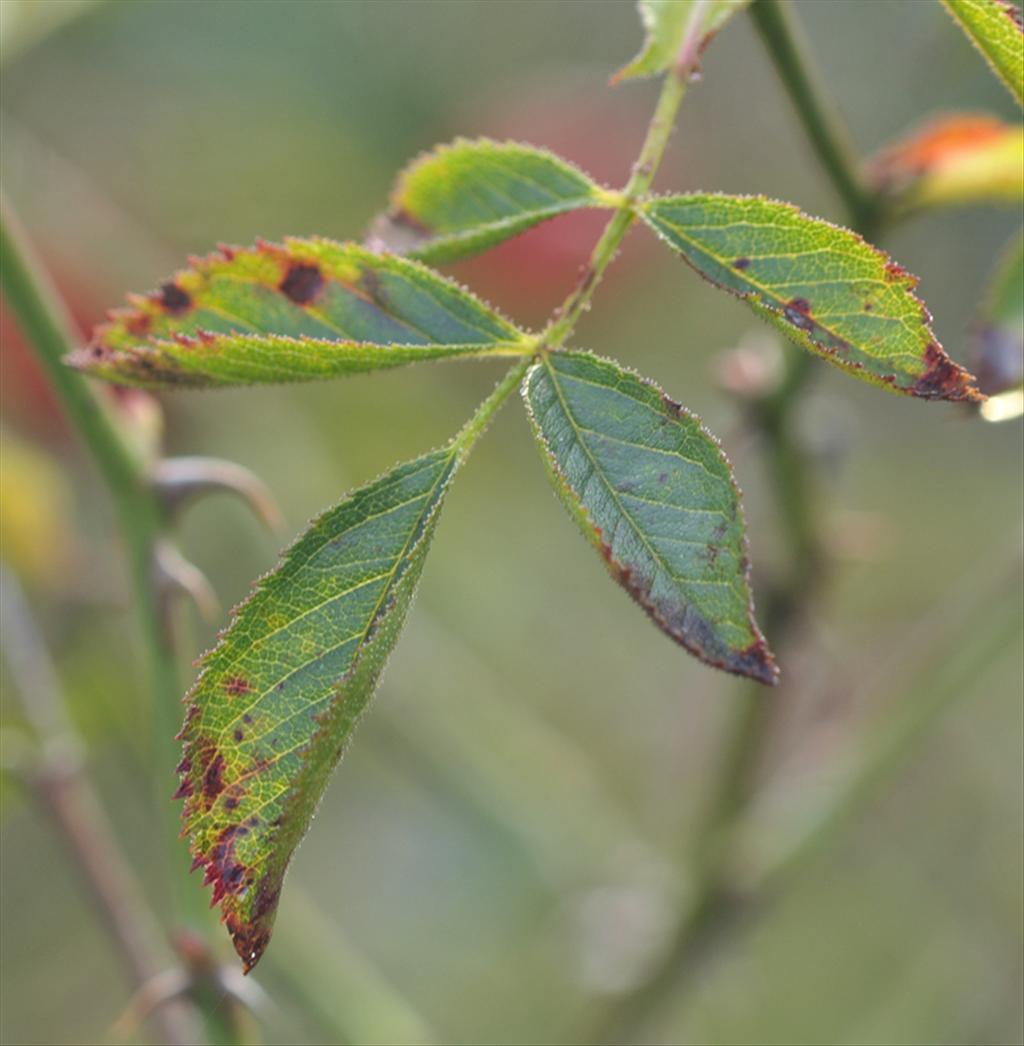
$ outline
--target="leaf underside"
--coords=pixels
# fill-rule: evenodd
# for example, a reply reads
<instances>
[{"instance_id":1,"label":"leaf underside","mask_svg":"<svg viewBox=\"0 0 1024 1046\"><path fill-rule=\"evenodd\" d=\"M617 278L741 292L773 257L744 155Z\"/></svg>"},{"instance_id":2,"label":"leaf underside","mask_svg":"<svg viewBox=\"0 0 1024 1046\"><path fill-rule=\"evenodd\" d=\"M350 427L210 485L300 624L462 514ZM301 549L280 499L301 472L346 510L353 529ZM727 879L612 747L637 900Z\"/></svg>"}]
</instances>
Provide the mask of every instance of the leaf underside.
<instances>
[{"instance_id":1,"label":"leaf underside","mask_svg":"<svg viewBox=\"0 0 1024 1046\"><path fill-rule=\"evenodd\" d=\"M70 358L83 371L117 383L155 387L203 387L319 379L401 365L422 360L516 350L526 335L468 292L416 262L372 253L361 246L324 239L290 239L282 245L260 243L252 249L222 248L220 253L198 260L150 295L131 297L131 307L112 312L110 322L97 328L90 346Z\"/></svg>"},{"instance_id":2,"label":"leaf underside","mask_svg":"<svg viewBox=\"0 0 1024 1046\"><path fill-rule=\"evenodd\" d=\"M306 831L327 782L373 692L378 677L401 629L436 523L437 515L459 458L455 443L398 467L354 493L313 522L239 609L216 647L203 660L203 670L188 697L179 798L185 798L182 818L197 868L201 865L246 971L257 962L268 944L283 879L292 853Z\"/></svg>"},{"instance_id":3,"label":"leaf underside","mask_svg":"<svg viewBox=\"0 0 1024 1046\"><path fill-rule=\"evenodd\" d=\"M791 205L759 197L693 194L652 199L641 205L641 218L709 282L746 300L756 312L797 343L860 378L894 391L928 399L981 400L971 375L948 357L933 335L927 310L913 292L918 280L853 232L805 215Z\"/></svg>"},{"instance_id":4,"label":"leaf underside","mask_svg":"<svg viewBox=\"0 0 1024 1046\"><path fill-rule=\"evenodd\" d=\"M715 440L703 429L698 419L667 398L656 386L613 363L585 353L559 352L545 355L524 379L523 393L535 435L554 486L583 533L601 553L611 573L665 633L707 664L772 685L777 679L776 665L754 620L740 498L729 464Z\"/></svg>"},{"instance_id":5,"label":"leaf underside","mask_svg":"<svg viewBox=\"0 0 1024 1046\"><path fill-rule=\"evenodd\" d=\"M1024 105L1024 36L1020 11L1010 0L943 0L944 6L996 74L1012 93L1020 105Z\"/></svg>"},{"instance_id":6,"label":"leaf underside","mask_svg":"<svg viewBox=\"0 0 1024 1046\"><path fill-rule=\"evenodd\" d=\"M638 8L645 33L645 39L641 52L629 63L613 76L612 83L631 78L653 76L672 69L680 58L684 45L692 35L692 54L688 56L693 60L701 53L724 23L748 4L751 0L711 0L703 3L699 0L638 0ZM694 25L694 19L699 19L699 24Z\"/></svg>"},{"instance_id":7,"label":"leaf underside","mask_svg":"<svg viewBox=\"0 0 1024 1046\"><path fill-rule=\"evenodd\" d=\"M607 193L579 169L546 150L517 143L459 139L416 158L399 176L388 212L376 220L369 236L369 244L434 263L454 261L495 245L553 217L583 208L609 206Z\"/></svg>"}]
</instances>

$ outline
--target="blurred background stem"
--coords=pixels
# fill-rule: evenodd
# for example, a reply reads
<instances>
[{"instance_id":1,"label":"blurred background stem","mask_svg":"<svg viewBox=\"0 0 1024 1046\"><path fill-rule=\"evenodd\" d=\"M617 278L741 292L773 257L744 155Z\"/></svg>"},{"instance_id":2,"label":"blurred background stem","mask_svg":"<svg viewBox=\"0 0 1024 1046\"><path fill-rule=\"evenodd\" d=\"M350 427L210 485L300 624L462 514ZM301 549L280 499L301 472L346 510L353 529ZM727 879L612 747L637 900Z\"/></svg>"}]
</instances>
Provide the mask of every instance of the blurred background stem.
<instances>
[{"instance_id":1,"label":"blurred background stem","mask_svg":"<svg viewBox=\"0 0 1024 1046\"><path fill-rule=\"evenodd\" d=\"M3 292L69 418L97 464L114 503L125 542L137 616L149 662L152 723L152 755L156 768L154 807L164 826L166 864L171 871L171 904L163 920L170 930L202 931L212 924L196 882L189 877L186 849L178 843L178 825L170 795L179 750L174 738L181 723L180 688L165 595L157 586L156 549L164 523L162 507L151 484L144 456L134 449L111 409L93 393L79 374L63 364L64 356L76 346L72 327L58 295L34 256L26 237L5 198L0 216L0 276ZM233 1005L204 992L209 1005L200 1006L211 1042L236 1042L232 1021L228 1015Z\"/></svg>"},{"instance_id":2,"label":"blurred background stem","mask_svg":"<svg viewBox=\"0 0 1024 1046\"><path fill-rule=\"evenodd\" d=\"M68 713L54 669L16 577L5 569L0 576L0 636L5 661L37 749L20 769L41 804L56 823L131 981L142 994L167 965L168 950L161 946L158 925L132 869L124 855L83 761L84 748ZM163 1042L184 1046L195 1041L197 1028L194 1012L183 1000L169 1000L152 1010L151 1022Z\"/></svg>"},{"instance_id":3,"label":"blurred background stem","mask_svg":"<svg viewBox=\"0 0 1024 1046\"><path fill-rule=\"evenodd\" d=\"M756 788L757 777L778 704L778 692L767 692L762 686L746 682L740 687L711 786L711 798L700 820L693 845L694 879L689 899L672 944L653 974L615 1007L600 1034L602 1041L620 1041L652 1014L678 989L684 977L695 968L694 961L730 922L736 898L730 876L735 829ZM771 588L759 615L765 632L777 653L786 648L794 627L814 598L823 565L814 465L796 430L798 412L814 365L811 353L786 345L783 372L775 388L751 406L751 421L764 446L787 559L784 573ZM815 69L792 5L784 0L755 0L748 11L817 157L842 202L850 226L866 237L877 235L879 212L874 194L863 185L845 126Z\"/></svg>"}]
</instances>

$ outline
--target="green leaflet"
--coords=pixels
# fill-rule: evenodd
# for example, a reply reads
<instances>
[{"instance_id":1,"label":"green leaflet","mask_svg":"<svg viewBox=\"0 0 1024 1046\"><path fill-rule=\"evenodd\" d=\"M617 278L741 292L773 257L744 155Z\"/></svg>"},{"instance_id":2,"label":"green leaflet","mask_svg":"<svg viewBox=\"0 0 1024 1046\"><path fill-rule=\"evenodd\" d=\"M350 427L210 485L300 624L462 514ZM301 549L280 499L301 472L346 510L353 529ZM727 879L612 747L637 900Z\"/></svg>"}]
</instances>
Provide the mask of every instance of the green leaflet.
<instances>
[{"instance_id":1,"label":"green leaflet","mask_svg":"<svg viewBox=\"0 0 1024 1046\"><path fill-rule=\"evenodd\" d=\"M1010 90L1020 105L1024 105L1024 33L1022 29L1020 11L1008 0L943 0L944 6L997 75Z\"/></svg>"},{"instance_id":2,"label":"green leaflet","mask_svg":"<svg viewBox=\"0 0 1024 1046\"><path fill-rule=\"evenodd\" d=\"M193 689L183 731L184 748L178 797L184 797L183 823L194 857L194 867L202 866L246 971L258 961L269 940L283 878L292 853L306 830L328 780L373 692L379 674L403 624L446 490L463 452L459 438L450 445L402 465L354 493L313 522L242 605L215 649L204 657L202 672Z\"/></svg>"},{"instance_id":3,"label":"green leaflet","mask_svg":"<svg viewBox=\"0 0 1024 1046\"><path fill-rule=\"evenodd\" d=\"M113 312L110 322L96 329L91 346L71 357L71 363L84 371L117 383L146 386L217 386L319 379L443 357L521 355L530 348L527 336L470 293L418 263L391 256L379 256L358 245L326 239L287 239L283 245L260 243L252 249L222 248L221 252L196 261L153 294L131 297L132 307Z\"/></svg>"},{"instance_id":4,"label":"green leaflet","mask_svg":"<svg viewBox=\"0 0 1024 1046\"><path fill-rule=\"evenodd\" d=\"M628 64L614 75L613 83L630 78L652 76L669 70L679 63L689 68L724 23L748 4L751 0L638 0L638 8L645 32L645 40L641 52Z\"/></svg>"},{"instance_id":5,"label":"green leaflet","mask_svg":"<svg viewBox=\"0 0 1024 1046\"><path fill-rule=\"evenodd\" d=\"M979 376L979 383L986 393L994 395L1019 387L1024 379L1024 235L1018 234L1005 253L997 269L976 325L974 364Z\"/></svg>"},{"instance_id":6,"label":"green leaflet","mask_svg":"<svg viewBox=\"0 0 1024 1046\"><path fill-rule=\"evenodd\" d=\"M667 398L656 386L613 363L585 353L561 352L546 354L527 374L522 390L536 438L556 490L585 535L602 554L612 574L670 637L708 664L770 684L776 682L777 668L753 617L742 511L730 466L716 442L695 417Z\"/></svg>"},{"instance_id":7,"label":"green leaflet","mask_svg":"<svg viewBox=\"0 0 1024 1046\"><path fill-rule=\"evenodd\" d=\"M495 245L557 215L588 207L616 207L618 197L601 187L580 170L546 150L515 143L459 139L420 156L402 172L392 195L390 210L375 222L369 242L432 263L456 260Z\"/></svg>"},{"instance_id":8,"label":"green leaflet","mask_svg":"<svg viewBox=\"0 0 1024 1046\"><path fill-rule=\"evenodd\" d=\"M639 213L649 226L710 282L747 300L755 311L799 344L858 377L891 390L929 399L981 400L972 376L947 357L931 331L929 313L913 292L918 280L856 234L802 213L792 205L763 198L707 194L692 194L652 199L639 205Z\"/></svg>"}]
</instances>

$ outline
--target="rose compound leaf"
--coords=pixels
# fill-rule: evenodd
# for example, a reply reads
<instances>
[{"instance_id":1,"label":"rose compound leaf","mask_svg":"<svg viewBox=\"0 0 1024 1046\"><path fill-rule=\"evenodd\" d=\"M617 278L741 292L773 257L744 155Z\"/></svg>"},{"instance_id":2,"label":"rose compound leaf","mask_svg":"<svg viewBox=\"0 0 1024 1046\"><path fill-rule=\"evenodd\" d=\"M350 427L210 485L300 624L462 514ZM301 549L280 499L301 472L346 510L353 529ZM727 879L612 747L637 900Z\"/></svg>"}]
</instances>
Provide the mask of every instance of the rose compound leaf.
<instances>
[{"instance_id":1,"label":"rose compound leaf","mask_svg":"<svg viewBox=\"0 0 1024 1046\"><path fill-rule=\"evenodd\" d=\"M1005 84L1020 104L1024 106L1024 35L1020 10L1008 0L943 0L944 6L997 75Z\"/></svg>"},{"instance_id":2,"label":"rose compound leaf","mask_svg":"<svg viewBox=\"0 0 1024 1046\"><path fill-rule=\"evenodd\" d=\"M697 418L666 397L655 385L609 361L576 351L546 354L525 376L523 393L532 426L554 486L583 533L601 553L612 574L665 633L707 664L769 684L776 682L776 665L754 620L740 498L728 460Z\"/></svg>"},{"instance_id":3,"label":"rose compound leaf","mask_svg":"<svg viewBox=\"0 0 1024 1046\"><path fill-rule=\"evenodd\" d=\"M953 114L935 120L882 151L868 163L868 175L876 190L888 197L902 213L927 207L962 205L978 203L1003 203L1018 207L1024 194L1024 126L1007 124L987 114Z\"/></svg>"},{"instance_id":4,"label":"rose compound leaf","mask_svg":"<svg viewBox=\"0 0 1024 1046\"><path fill-rule=\"evenodd\" d=\"M688 65L695 60L726 21L745 7L750 0L638 0L638 8L645 32L645 42L639 55L613 76L613 83L626 79L656 75L671 69L680 61Z\"/></svg>"},{"instance_id":5,"label":"rose compound leaf","mask_svg":"<svg viewBox=\"0 0 1024 1046\"><path fill-rule=\"evenodd\" d=\"M183 822L196 867L202 866L246 971L260 959L269 939L284 875L293 851L307 829L324 788L374 690L375 683L402 627L448 485L461 456L457 442L396 468L352 495L314 521L239 609L215 649L204 657L202 671L188 698L190 702L182 734L184 748L178 797L184 797Z\"/></svg>"},{"instance_id":6,"label":"rose compound leaf","mask_svg":"<svg viewBox=\"0 0 1024 1046\"><path fill-rule=\"evenodd\" d=\"M856 376L890 390L924 398L974 401L982 398L968 373L948 358L934 337L927 310L913 292L918 280L853 232L805 215L791 205L763 198L703 193L650 199L639 205L642 219L708 281L747 300L753 309L797 343Z\"/></svg>"},{"instance_id":7,"label":"rose compound leaf","mask_svg":"<svg viewBox=\"0 0 1024 1046\"><path fill-rule=\"evenodd\" d=\"M977 323L973 359L980 386L986 394L995 395L1018 389L1024 381L1024 235L1018 235L1000 261ZM1002 405L985 403L985 417L995 414L1003 421L1006 415Z\"/></svg>"},{"instance_id":8,"label":"rose compound leaf","mask_svg":"<svg viewBox=\"0 0 1024 1046\"><path fill-rule=\"evenodd\" d=\"M445 357L522 355L527 336L470 293L418 263L397 257L376 255L361 246L318 239L287 239L283 245L260 243L252 249L223 248L220 253L198 260L150 295L131 298L131 307L113 312L110 322L97 328L90 346L70 358L73 366L116 383L156 387L207 387L320 379Z\"/></svg>"},{"instance_id":9,"label":"rose compound leaf","mask_svg":"<svg viewBox=\"0 0 1024 1046\"><path fill-rule=\"evenodd\" d=\"M376 221L369 237L370 246L392 250L432 263L452 261L491 247L555 216L583 208L617 206L617 198L578 169L546 150L515 143L460 139L419 156L400 176L392 196L390 209Z\"/></svg>"}]
</instances>

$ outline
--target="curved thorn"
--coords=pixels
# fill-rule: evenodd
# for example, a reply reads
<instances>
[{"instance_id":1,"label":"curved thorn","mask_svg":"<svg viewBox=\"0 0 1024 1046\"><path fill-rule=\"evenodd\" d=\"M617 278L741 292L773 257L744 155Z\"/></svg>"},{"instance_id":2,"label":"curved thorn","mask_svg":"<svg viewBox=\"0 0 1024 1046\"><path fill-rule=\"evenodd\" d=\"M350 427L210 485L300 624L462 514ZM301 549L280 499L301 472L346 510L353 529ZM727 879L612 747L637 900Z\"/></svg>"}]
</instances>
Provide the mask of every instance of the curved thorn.
<instances>
[{"instance_id":1,"label":"curved thorn","mask_svg":"<svg viewBox=\"0 0 1024 1046\"><path fill-rule=\"evenodd\" d=\"M169 617L169 602L176 595L184 594L193 601L203 619L212 624L220 617L220 605L213 587L199 568L185 558L175 546L165 541L160 541L154 548L154 570L156 587L163 607L165 618Z\"/></svg>"},{"instance_id":2,"label":"curved thorn","mask_svg":"<svg viewBox=\"0 0 1024 1046\"><path fill-rule=\"evenodd\" d=\"M153 484L171 515L185 504L206 493L213 492L228 492L240 497L271 532L278 534L284 529L283 517L268 487L254 472L236 463L217 458L185 456L163 459L155 465L152 476Z\"/></svg>"},{"instance_id":3,"label":"curved thorn","mask_svg":"<svg viewBox=\"0 0 1024 1046\"><path fill-rule=\"evenodd\" d=\"M223 993L245 1009L254 1014L276 1009L270 997L264 990L251 976L247 976L239 969L229 966L219 966L216 972L216 980L219 988Z\"/></svg>"},{"instance_id":4,"label":"curved thorn","mask_svg":"<svg viewBox=\"0 0 1024 1046\"><path fill-rule=\"evenodd\" d=\"M186 997L189 991L191 979L185 971L179 968L169 968L155 975L137 990L111 1028L112 1037L116 1040L126 1040L134 1036L141 1026L156 1009L171 1002Z\"/></svg>"}]
</instances>

